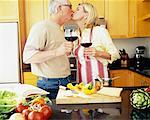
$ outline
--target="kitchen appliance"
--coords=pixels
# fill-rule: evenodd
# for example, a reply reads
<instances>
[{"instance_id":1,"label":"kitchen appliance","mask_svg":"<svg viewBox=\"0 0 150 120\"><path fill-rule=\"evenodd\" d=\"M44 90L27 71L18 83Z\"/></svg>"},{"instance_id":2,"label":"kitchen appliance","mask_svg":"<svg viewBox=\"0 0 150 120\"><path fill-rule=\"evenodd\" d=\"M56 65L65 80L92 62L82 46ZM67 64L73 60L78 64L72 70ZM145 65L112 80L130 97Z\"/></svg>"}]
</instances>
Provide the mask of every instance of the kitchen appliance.
<instances>
[{"instance_id":1,"label":"kitchen appliance","mask_svg":"<svg viewBox=\"0 0 150 120\"><path fill-rule=\"evenodd\" d=\"M144 58L144 53L146 48L143 46L138 46L135 48L136 52L135 57L136 61L135 64L136 68L141 69L142 69L142 65Z\"/></svg>"},{"instance_id":2,"label":"kitchen appliance","mask_svg":"<svg viewBox=\"0 0 150 120\"><path fill-rule=\"evenodd\" d=\"M119 50L119 53L121 57L121 67L128 67L129 65L129 57L125 49L121 50Z\"/></svg>"},{"instance_id":3,"label":"kitchen appliance","mask_svg":"<svg viewBox=\"0 0 150 120\"><path fill-rule=\"evenodd\" d=\"M0 84L9 83L19 83L21 79L21 75L20 64L21 62L19 58L20 58L19 54L20 50L19 44L20 46L18 35L19 37L18 28L18 23L16 22L0 22L0 58Z\"/></svg>"}]
</instances>

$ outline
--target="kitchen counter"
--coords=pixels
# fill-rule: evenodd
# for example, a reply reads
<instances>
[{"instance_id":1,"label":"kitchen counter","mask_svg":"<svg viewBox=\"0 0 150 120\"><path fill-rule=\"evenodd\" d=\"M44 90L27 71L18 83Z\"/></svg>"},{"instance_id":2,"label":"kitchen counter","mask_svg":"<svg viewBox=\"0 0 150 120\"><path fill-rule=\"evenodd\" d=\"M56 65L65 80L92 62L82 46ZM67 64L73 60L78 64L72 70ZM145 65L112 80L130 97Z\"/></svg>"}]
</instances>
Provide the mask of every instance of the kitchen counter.
<instances>
[{"instance_id":1,"label":"kitchen counter","mask_svg":"<svg viewBox=\"0 0 150 120\"><path fill-rule=\"evenodd\" d=\"M150 78L150 59L145 59L145 63L144 61L142 68L138 69L135 67L133 66L136 66L134 62L134 59L131 59L130 61L130 65L127 67L121 67L120 60L118 60L112 63L113 64L109 64L109 66L108 66L110 70L120 70L124 69L131 70L132 71L140 74Z\"/></svg>"},{"instance_id":2,"label":"kitchen counter","mask_svg":"<svg viewBox=\"0 0 150 120\"><path fill-rule=\"evenodd\" d=\"M150 69L148 69L140 70L133 67L129 67L128 69L132 71L140 74L150 78Z\"/></svg>"},{"instance_id":3,"label":"kitchen counter","mask_svg":"<svg viewBox=\"0 0 150 120\"><path fill-rule=\"evenodd\" d=\"M129 65L129 67L125 67L115 66L116 67L111 67L108 69L113 70L120 70L124 69L131 70L132 71L140 74L150 78L150 69L147 69L141 70L134 67L130 67Z\"/></svg>"},{"instance_id":4,"label":"kitchen counter","mask_svg":"<svg viewBox=\"0 0 150 120\"><path fill-rule=\"evenodd\" d=\"M144 110L138 110L133 108L130 104L129 96L133 89L138 89L134 87L129 87L131 88L124 88L121 94L122 101L121 103L103 104L90 104L72 105L57 105L55 104L55 100L53 100L53 104L52 109L53 107L53 113L52 120L88 120L86 119L95 120L105 119L118 120L127 120L131 119L136 118L139 120L143 119L146 120L150 119L150 109ZM74 110L70 113L67 113L59 111L62 109L67 109ZM104 111L102 112L98 112L97 109L100 108Z\"/></svg>"}]
</instances>

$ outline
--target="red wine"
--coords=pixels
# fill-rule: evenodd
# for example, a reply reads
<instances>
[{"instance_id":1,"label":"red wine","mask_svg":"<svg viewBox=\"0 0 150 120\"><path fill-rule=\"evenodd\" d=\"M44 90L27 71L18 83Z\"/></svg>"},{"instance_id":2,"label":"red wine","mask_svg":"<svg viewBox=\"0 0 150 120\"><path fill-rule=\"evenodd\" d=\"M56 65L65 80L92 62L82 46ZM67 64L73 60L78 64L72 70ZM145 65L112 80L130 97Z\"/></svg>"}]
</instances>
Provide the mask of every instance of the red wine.
<instances>
[{"instance_id":1,"label":"red wine","mask_svg":"<svg viewBox=\"0 0 150 120\"><path fill-rule=\"evenodd\" d=\"M66 37L64 38L68 41L72 41L72 42L78 39L78 37L76 36L72 36L70 37Z\"/></svg>"},{"instance_id":2,"label":"red wine","mask_svg":"<svg viewBox=\"0 0 150 120\"><path fill-rule=\"evenodd\" d=\"M93 44L91 43L81 43L81 46L85 47L89 47Z\"/></svg>"}]
</instances>

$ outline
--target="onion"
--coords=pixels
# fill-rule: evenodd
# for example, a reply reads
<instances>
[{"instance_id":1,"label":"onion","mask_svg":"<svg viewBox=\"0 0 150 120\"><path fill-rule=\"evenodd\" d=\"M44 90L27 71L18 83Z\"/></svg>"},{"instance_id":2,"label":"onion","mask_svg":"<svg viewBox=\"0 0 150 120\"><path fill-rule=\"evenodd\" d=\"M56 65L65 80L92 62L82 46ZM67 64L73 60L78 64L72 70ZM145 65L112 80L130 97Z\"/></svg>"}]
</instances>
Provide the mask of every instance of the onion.
<instances>
[{"instance_id":1,"label":"onion","mask_svg":"<svg viewBox=\"0 0 150 120\"><path fill-rule=\"evenodd\" d=\"M22 114L20 113L15 113L11 115L9 119L10 120L25 120Z\"/></svg>"}]
</instances>

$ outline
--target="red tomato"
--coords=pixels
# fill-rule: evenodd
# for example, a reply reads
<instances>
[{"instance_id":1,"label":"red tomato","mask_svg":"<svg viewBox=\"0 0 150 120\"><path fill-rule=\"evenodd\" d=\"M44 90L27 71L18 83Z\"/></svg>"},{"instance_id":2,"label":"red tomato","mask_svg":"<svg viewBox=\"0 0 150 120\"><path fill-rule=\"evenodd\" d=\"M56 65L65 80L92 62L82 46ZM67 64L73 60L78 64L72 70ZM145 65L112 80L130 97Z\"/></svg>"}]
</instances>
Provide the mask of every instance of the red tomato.
<instances>
[{"instance_id":1,"label":"red tomato","mask_svg":"<svg viewBox=\"0 0 150 120\"><path fill-rule=\"evenodd\" d=\"M145 89L146 92L150 92L150 87L149 87Z\"/></svg>"},{"instance_id":2,"label":"red tomato","mask_svg":"<svg viewBox=\"0 0 150 120\"><path fill-rule=\"evenodd\" d=\"M44 117L43 113L35 111L31 111L33 112L30 112L28 116L28 120L45 120Z\"/></svg>"},{"instance_id":3,"label":"red tomato","mask_svg":"<svg viewBox=\"0 0 150 120\"><path fill-rule=\"evenodd\" d=\"M29 109L25 109L22 111L23 117L27 120L28 118L28 116L31 111Z\"/></svg>"},{"instance_id":4,"label":"red tomato","mask_svg":"<svg viewBox=\"0 0 150 120\"><path fill-rule=\"evenodd\" d=\"M46 105L42 106L42 107L39 112L43 113L44 114L44 118L48 119L51 118L52 114L52 110L51 107L50 107Z\"/></svg>"},{"instance_id":5,"label":"red tomato","mask_svg":"<svg viewBox=\"0 0 150 120\"><path fill-rule=\"evenodd\" d=\"M24 109L28 109L29 106L25 106L21 104L23 103L19 104L16 108L16 112L19 113L21 113Z\"/></svg>"}]
</instances>

